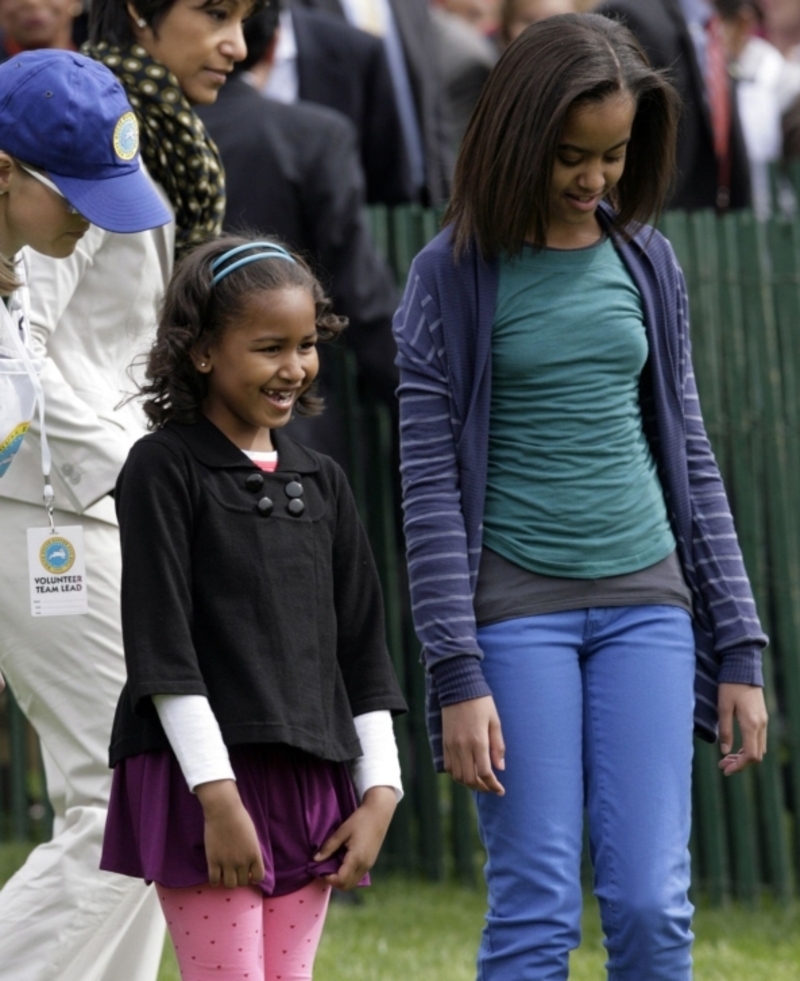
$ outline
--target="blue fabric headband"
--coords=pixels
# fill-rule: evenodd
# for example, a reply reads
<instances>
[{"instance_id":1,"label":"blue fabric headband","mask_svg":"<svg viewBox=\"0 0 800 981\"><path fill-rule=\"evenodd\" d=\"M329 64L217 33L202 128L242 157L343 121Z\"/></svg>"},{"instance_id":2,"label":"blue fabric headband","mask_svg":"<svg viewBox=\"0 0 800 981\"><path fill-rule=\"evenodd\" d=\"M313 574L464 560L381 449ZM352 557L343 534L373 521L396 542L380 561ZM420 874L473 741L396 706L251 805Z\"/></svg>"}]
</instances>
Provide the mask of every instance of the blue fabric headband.
<instances>
[{"instance_id":1,"label":"blue fabric headband","mask_svg":"<svg viewBox=\"0 0 800 981\"><path fill-rule=\"evenodd\" d=\"M211 283L212 288L230 273L243 266L259 260L270 258L280 258L295 263L294 259L291 254L280 246L269 242L253 242L230 249L211 263L210 269L214 274ZM243 252L249 251L258 248L265 250L252 255L246 256L220 269L228 261Z\"/></svg>"}]
</instances>

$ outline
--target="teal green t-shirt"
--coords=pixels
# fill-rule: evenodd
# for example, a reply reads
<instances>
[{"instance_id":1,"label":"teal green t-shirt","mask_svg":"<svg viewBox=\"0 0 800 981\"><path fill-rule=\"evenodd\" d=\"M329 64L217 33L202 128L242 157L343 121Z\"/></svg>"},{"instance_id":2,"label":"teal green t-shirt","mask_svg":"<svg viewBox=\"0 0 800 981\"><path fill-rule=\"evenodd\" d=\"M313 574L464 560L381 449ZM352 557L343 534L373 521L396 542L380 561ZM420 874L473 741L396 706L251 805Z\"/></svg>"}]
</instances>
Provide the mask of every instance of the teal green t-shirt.
<instances>
[{"instance_id":1,"label":"teal green t-shirt","mask_svg":"<svg viewBox=\"0 0 800 981\"><path fill-rule=\"evenodd\" d=\"M502 261L492 339L492 390L487 491L484 520L484 544L511 562L542 575L592 579L638 571L664 559L675 547L655 464L643 430L639 402L639 380L649 354L640 295L610 239L592 248L572 251L525 249L518 258Z\"/></svg>"}]
</instances>

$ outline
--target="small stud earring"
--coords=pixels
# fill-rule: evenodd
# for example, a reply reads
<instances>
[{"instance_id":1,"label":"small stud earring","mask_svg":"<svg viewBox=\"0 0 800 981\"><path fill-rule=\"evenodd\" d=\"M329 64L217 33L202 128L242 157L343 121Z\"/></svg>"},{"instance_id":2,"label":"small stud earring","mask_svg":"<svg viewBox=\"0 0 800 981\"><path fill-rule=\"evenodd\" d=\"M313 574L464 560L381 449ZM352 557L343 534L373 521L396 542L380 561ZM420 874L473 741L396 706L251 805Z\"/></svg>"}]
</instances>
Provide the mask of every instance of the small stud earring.
<instances>
[{"instance_id":1,"label":"small stud earring","mask_svg":"<svg viewBox=\"0 0 800 981\"><path fill-rule=\"evenodd\" d=\"M204 367L206 366L206 362L205 361L201 361L200 363L200 367Z\"/></svg>"},{"instance_id":2,"label":"small stud earring","mask_svg":"<svg viewBox=\"0 0 800 981\"><path fill-rule=\"evenodd\" d=\"M140 28L144 28L147 26L147 22L144 18L140 17L138 17L136 22L138 27Z\"/></svg>"}]
</instances>

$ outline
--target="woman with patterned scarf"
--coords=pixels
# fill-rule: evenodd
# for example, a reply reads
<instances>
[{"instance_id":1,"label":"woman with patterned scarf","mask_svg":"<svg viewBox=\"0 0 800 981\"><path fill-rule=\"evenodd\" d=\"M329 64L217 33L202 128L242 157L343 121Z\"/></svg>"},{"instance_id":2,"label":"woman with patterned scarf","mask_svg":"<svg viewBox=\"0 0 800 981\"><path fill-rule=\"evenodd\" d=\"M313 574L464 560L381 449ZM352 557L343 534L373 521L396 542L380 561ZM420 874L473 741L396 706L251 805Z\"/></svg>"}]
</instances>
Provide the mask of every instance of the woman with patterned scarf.
<instances>
[{"instance_id":1,"label":"woman with patterned scarf","mask_svg":"<svg viewBox=\"0 0 800 981\"><path fill-rule=\"evenodd\" d=\"M120 556L112 489L130 446L145 430L138 406L119 402L131 385L129 366L151 346L159 303L177 254L221 229L224 206L224 178L218 154L192 107L213 102L235 63L246 55L241 23L262 0L93 0L89 43L83 52L108 66L120 80L139 120L143 163L175 218L168 226L124 236L91 226L70 258L55 260L34 253L31 263L31 326L47 357L43 371L57 526L81 526L89 612L72 616L32 617L28 600L12 588L12 572L26 583L27 555L5 553L0 576L0 613L4 644L20 662L14 677L14 694L41 735L49 795L55 811L55 838L34 853L0 896L0 981L120 981L155 981L163 944L163 918L154 891L137 881L98 870L110 785L106 751L114 710L125 677L119 614ZM30 487L41 487L41 474L27 473L19 456L0 488L0 531L42 526L40 491L31 498Z\"/></svg>"}]
</instances>

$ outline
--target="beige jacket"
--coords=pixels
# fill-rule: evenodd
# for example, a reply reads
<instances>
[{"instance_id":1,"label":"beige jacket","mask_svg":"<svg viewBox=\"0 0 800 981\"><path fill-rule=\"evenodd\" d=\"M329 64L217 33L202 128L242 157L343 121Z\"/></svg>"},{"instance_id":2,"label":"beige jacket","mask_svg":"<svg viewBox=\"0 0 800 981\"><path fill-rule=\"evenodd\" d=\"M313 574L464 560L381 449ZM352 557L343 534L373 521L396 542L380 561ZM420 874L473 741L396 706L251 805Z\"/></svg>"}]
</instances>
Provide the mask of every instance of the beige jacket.
<instances>
[{"instance_id":1,"label":"beige jacket","mask_svg":"<svg viewBox=\"0 0 800 981\"><path fill-rule=\"evenodd\" d=\"M112 489L131 445L144 433L144 417L137 403L119 404L135 388L132 364L149 350L155 331L157 308L172 270L175 228L172 224L139 234L114 234L92 226L69 259L51 259L32 252L28 255L31 302L30 327L34 356L46 359L41 376L45 395L47 432L53 459L52 476L57 511L80 514L102 501L92 514L114 521L111 499L103 501ZM42 502L41 452L37 426L33 423L19 452L0 483L0 498L38 504Z\"/></svg>"}]
</instances>

